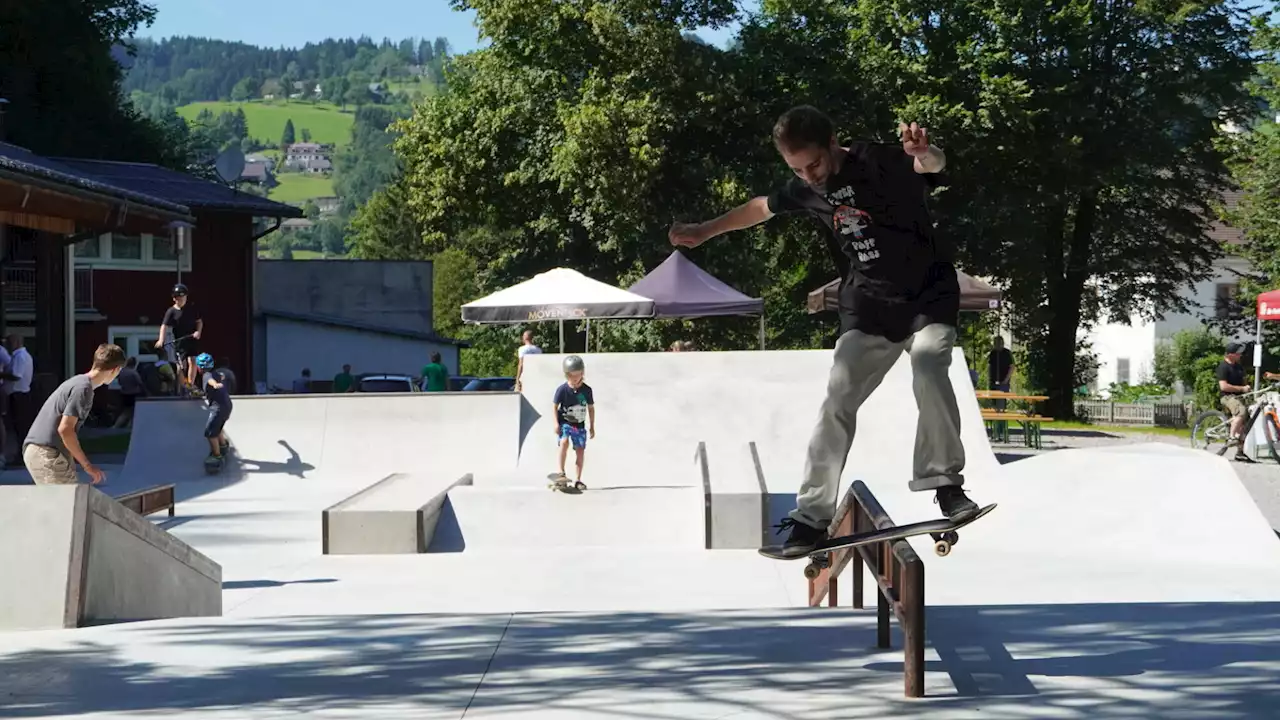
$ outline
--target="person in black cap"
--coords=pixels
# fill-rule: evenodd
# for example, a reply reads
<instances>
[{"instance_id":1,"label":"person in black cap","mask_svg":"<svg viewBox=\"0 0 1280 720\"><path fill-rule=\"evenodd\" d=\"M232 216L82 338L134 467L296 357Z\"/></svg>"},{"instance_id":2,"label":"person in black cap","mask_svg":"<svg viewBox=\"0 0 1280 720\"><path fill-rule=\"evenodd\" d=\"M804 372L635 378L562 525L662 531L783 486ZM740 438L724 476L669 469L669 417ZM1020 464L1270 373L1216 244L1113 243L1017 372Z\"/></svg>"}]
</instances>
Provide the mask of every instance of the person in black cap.
<instances>
[{"instance_id":1,"label":"person in black cap","mask_svg":"<svg viewBox=\"0 0 1280 720\"><path fill-rule=\"evenodd\" d=\"M1241 462L1254 462L1244 451L1243 427L1247 416L1247 407L1241 396L1252 389L1246 384L1245 370L1240 361L1245 348L1243 343L1233 341L1227 344L1223 362L1219 364L1216 373L1219 389L1222 394L1220 401L1222 405L1232 416L1230 427L1232 437L1237 443L1237 450L1234 459Z\"/></svg>"}]
</instances>

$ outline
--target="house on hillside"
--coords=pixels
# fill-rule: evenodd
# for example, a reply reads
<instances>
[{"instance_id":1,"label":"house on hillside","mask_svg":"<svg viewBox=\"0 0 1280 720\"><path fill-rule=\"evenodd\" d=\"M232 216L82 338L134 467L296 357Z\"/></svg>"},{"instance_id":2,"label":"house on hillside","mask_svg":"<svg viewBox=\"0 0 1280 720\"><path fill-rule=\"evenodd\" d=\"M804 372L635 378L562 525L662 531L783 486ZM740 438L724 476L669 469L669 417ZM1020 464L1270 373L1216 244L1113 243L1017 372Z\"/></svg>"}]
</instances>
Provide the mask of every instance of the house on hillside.
<instances>
[{"instance_id":1,"label":"house on hillside","mask_svg":"<svg viewBox=\"0 0 1280 720\"><path fill-rule=\"evenodd\" d=\"M87 178L189 208L194 228L171 232L119 231L95 233L76 242L73 251L77 313L74 336L74 368L88 367L97 344L113 341L142 362L155 361L158 352L154 347L163 313L170 304L170 290L177 281L189 286L192 306L198 307L205 322L201 348L228 363L238 380L240 393L252 387L252 313L257 240L285 220L303 215L299 209L172 170L149 164L60 158L55 161Z\"/></svg>"},{"instance_id":2,"label":"house on hillside","mask_svg":"<svg viewBox=\"0 0 1280 720\"><path fill-rule=\"evenodd\" d=\"M313 379L323 384L349 363L354 373L398 373L417 378L432 352L439 352L448 371L458 373L460 350L466 343L436 334L433 321L433 265L430 261L400 262L345 260L317 260L295 261L259 259L256 292L254 376L267 387L289 388L304 368L310 368Z\"/></svg>"},{"instance_id":3,"label":"house on hillside","mask_svg":"<svg viewBox=\"0 0 1280 720\"><path fill-rule=\"evenodd\" d=\"M330 159L332 148L318 143L309 143L304 142L292 144L288 147L284 163L285 167L298 172L319 173L328 172L333 168Z\"/></svg>"}]
</instances>

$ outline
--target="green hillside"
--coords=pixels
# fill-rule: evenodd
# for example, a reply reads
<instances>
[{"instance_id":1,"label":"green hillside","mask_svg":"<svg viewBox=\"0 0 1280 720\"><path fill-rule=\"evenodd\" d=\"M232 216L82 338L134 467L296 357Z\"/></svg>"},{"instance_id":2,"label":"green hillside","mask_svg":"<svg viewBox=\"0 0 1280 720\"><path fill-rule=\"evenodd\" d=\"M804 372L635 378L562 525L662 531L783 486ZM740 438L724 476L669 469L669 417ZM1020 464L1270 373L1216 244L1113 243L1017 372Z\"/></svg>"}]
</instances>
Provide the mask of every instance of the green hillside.
<instances>
[{"instance_id":1,"label":"green hillside","mask_svg":"<svg viewBox=\"0 0 1280 720\"><path fill-rule=\"evenodd\" d=\"M279 185L269 191L270 199L283 203L300 204L311 198L334 196L334 192L332 179L321 175L294 173L280 173L275 176Z\"/></svg>"},{"instance_id":2,"label":"green hillside","mask_svg":"<svg viewBox=\"0 0 1280 720\"><path fill-rule=\"evenodd\" d=\"M302 142L302 129L309 129L313 142L342 146L348 143L351 137L350 131L354 120L354 114L351 110L345 111L330 103L310 103L255 100L243 103L227 102L196 102L177 108L178 113L189 122L193 122L203 109L209 109L215 116L223 112L235 112L237 107L243 108L251 137L264 142L279 143L286 123L290 118L294 125L297 141Z\"/></svg>"}]
</instances>

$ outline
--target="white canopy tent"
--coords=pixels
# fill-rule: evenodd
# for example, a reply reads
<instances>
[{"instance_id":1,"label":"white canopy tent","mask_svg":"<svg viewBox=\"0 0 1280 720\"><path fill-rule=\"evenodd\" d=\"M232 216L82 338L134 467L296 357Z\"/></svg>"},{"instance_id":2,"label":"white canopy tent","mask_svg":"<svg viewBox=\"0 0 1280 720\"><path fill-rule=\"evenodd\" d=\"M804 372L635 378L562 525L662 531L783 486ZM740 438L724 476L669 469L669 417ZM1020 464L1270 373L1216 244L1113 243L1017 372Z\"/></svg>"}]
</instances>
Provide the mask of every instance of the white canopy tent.
<instances>
[{"instance_id":1,"label":"white canopy tent","mask_svg":"<svg viewBox=\"0 0 1280 720\"><path fill-rule=\"evenodd\" d=\"M652 318L655 314L655 304L653 300L587 277L572 269L557 268L462 306L462 321L475 324L507 324L552 321L559 322L560 352L564 351L564 320L571 320Z\"/></svg>"}]
</instances>

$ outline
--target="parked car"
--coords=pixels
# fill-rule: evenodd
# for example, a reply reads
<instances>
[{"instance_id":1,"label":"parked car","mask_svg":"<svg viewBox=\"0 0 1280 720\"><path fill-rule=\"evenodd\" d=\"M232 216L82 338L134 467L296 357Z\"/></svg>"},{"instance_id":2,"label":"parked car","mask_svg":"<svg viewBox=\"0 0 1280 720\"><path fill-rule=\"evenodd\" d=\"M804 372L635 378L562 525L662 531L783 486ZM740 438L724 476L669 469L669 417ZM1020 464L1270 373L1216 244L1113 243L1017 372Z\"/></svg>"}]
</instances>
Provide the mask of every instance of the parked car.
<instances>
[{"instance_id":1,"label":"parked car","mask_svg":"<svg viewBox=\"0 0 1280 720\"><path fill-rule=\"evenodd\" d=\"M416 380L409 376L401 374L363 374L358 377L356 392L391 393L404 393L421 392L420 388Z\"/></svg>"},{"instance_id":2,"label":"parked car","mask_svg":"<svg viewBox=\"0 0 1280 720\"><path fill-rule=\"evenodd\" d=\"M467 383L462 389L464 391L514 391L515 379L512 377L489 377L487 378L476 378Z\"/></svg>"},{"instance_id":3,"label":"parked car","mask_svg":"<svg viewBox=\"0 0 1280 720\"><path fill-rule=\"evenodd\" d=\"M460 391L468 384L478 378L468 375L455 375L448 377L446 387L448 391Z\"/></svg>"}]
</instances>

